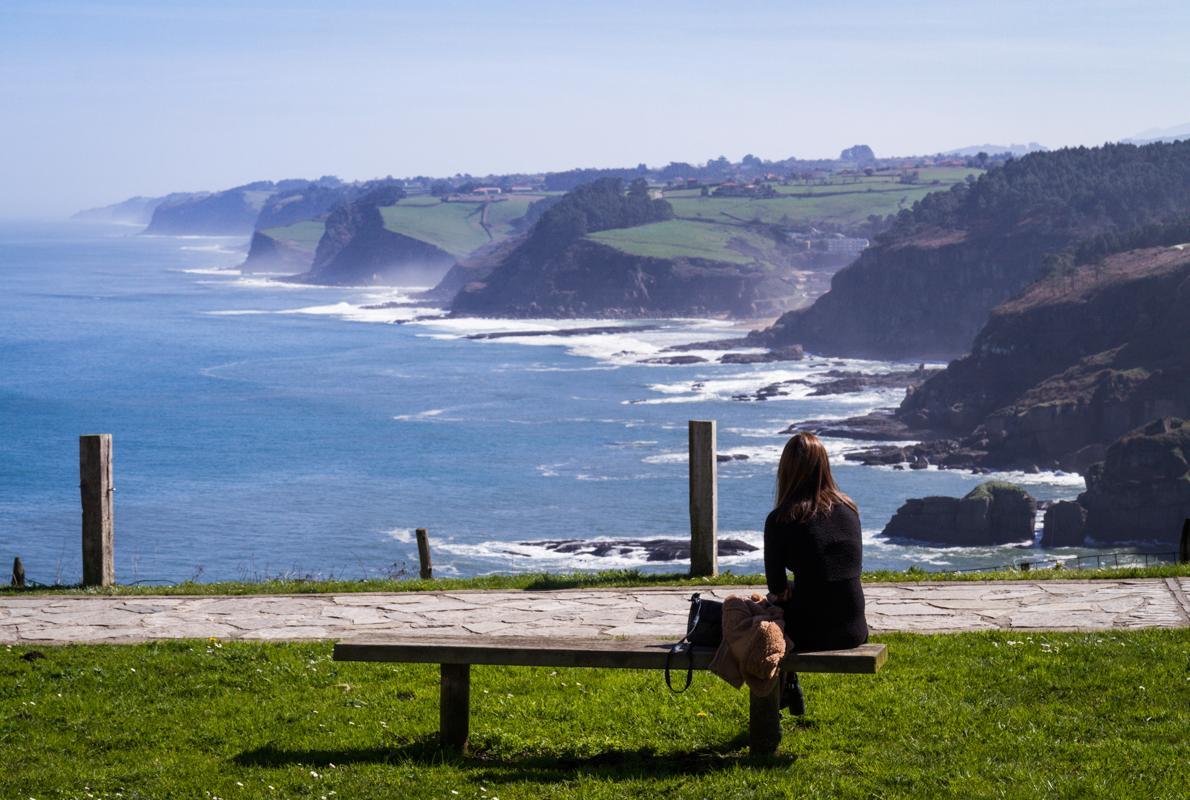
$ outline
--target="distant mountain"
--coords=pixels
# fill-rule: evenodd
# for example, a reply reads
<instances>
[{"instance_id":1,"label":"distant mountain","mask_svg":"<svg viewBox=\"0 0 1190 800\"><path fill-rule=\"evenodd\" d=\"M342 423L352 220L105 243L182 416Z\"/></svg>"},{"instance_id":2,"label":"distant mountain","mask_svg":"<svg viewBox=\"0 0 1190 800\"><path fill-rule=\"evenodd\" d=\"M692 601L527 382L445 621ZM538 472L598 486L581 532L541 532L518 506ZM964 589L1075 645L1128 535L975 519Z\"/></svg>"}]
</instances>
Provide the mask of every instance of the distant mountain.
<instances>
[{"instance_id":1,"label":"distant mountain","mask_svg":"<svg viewBox=\"0 0 1190 800\"><path fill-rule=\"evenodd\" d=\"M83 210L72 215L72 219L95 222L103 222L133 225L148 225L155 209L165 198L136 196L115 204Z\"/></svg>"},{"instance_id":2,"label":"distant mountain","mask_svg":"<svg viewBox=\"0 0 1190 800\"><path fill-rule=\"evenodd\" d=\"M1179 140L1190 139L1190 122L1164 129L1150 129L1139 133L1123 141L1127 143L1138 144L1144 144L1156 142L1170 142Z\"/></svg>"},{"instance_id":3,"label":"distant mountain","mask_svg":"<svg viewBox=\"0 0 1190 800\"><path fill-rule=\"evenodd\" d=\"M1036 142L1030 142L1026 144L1012 144L1008 145L986 144L963 147L944 152L943 155L963 157L971 157L983 152L991 156L1008 153L1018 157L1034 152L1047 151L1046 147Z\"/></svg>"}]
</instances>

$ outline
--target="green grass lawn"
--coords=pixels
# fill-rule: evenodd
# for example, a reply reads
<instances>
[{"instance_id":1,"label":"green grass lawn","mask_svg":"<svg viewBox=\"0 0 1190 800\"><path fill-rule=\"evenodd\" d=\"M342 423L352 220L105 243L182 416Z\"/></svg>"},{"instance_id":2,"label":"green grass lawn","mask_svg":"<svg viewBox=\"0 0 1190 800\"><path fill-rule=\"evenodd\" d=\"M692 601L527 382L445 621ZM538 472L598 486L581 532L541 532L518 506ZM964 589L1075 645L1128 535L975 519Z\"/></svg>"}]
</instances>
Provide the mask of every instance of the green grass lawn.
<instances>
[{"instance_id":1,"label":"green grass lawn","mask_svg":"<svg viewBox=\"0 0 1190 800\"><path fill-rule=\"evenodd\" d=\"M754 252L758 251L774 258L775 243L769 238L737 225L712 224L687 220L676 219L634 227L603 231L588 235L589 239L635 255L662 258L700 258L739 264L748 264L755 262Z\"/></svg>"},{"instance_id":2,"label":"green grass lawn","mask_svg":"<svg viewBox=\"0 0 1190 800\"><path fill-rule=\"evenodd\" d=\"M667 586L764 586L764 575L725 572L713 578L692 578L685 574L643 572L635 568L594 572L554 573L532 573L424 580L414 577L353 580L341 579L314 580L292 579L208 583L186 582L173 585L120 585L85 589L75 585L18 590L0 585L0 597L35 594L152 595L227 595L478 590L489 589L539 591L565 589ZM930 572L919 569L870 571L863 574L864 583L952 581L1029 580L1074 580L1156 578L1190 576L1190 563L1086 569L1046 569L1023 572L1016 570L980 572Z\"/></svg>"},{"instance_id":3,"label":"green grass lawn","mask_svg":"<svg viewBox=\"0 0 1190 800\"><path fill-rule=\"evenodd\" d=\"M0 798L486 798L528 798L1105 797L1183 798L1190 719L1190 629L1094 634L982 633L929 636L886 635L891 660L878 676L802 675L809 715L800 720L784 719L785 740L776 758L751 760L745 750L747 696L704 672L681 697L667 693L659 672L475 667L472 672L472 754L462 758L437 751L437 667L334 663L329 644L258 644L205 641L138 645L38 648L45 658L25 661L29 648L0 648Z\"/></svg>"},{"instance_id":4,"label":"green grass lawn","mask_svg":"<svg viewBox=\"0 0 1190 800\"><path fill-rule=\"evenodd\" d=\"M271 238L282 241L305 250L314 251L325 229L325 223L321 221L302 221L288 226L276 227L260 231Z\"/></svg>"},{"instance_id":5,"label":"green grass lawn","mask_svg":"<svg viewBox=\"0 0 1190 800\"><path fill-rule=\"evenodd\" d=\"M416 196L401 200L398 204L380 209L387 229L430 243L457 257L463 257L491 240L481 224L482 203L443 203L436 197ZM529 204L537 197L509 196L510 198L489 204L489 223L497 240L511 234L511 222L525 214Z\"/></svg>"}]
</instances>

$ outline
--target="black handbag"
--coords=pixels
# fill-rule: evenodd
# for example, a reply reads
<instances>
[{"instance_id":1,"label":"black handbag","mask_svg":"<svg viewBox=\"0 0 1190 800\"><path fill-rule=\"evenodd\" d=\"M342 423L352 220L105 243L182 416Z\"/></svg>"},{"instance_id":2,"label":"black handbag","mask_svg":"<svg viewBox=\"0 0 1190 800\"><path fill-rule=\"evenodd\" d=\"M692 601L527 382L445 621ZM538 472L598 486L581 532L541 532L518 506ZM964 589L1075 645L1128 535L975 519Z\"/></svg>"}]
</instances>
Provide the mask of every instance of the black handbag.
<instances>
[{"instance_id":1,"label":"black handbag","mask_svg":"<svg viewBox=\"0 0 1190 800\"><path fill-rule=\"evenodd\" d=\"M665 681L668 688L675 693L682 693L691 686L693 674L693 647L718 647L722 640L722 621L723 603L719 601L702 599L699 592L691 596L685 637L669 648L667 655L665 669ZM674 656L686 653L688 660L685 684L681 690L674 689L671 679L671 667Z\"/></svg>"}]
</instances>

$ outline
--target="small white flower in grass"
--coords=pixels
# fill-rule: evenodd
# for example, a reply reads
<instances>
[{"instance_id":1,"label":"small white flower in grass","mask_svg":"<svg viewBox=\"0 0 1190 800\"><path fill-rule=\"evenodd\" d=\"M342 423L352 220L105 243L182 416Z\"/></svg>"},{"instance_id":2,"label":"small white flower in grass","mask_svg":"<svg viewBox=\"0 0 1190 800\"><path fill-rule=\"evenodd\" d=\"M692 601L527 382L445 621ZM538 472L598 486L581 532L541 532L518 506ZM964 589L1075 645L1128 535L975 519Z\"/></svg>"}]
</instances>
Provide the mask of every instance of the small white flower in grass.
<instances>
[{"instance_id":1,"label":"small white flower in grass","mask_svg":"<svg viewBox=\"0 0 1190 800\"><path fill-rule=\"evenodd\" d=\"M316 779L320 777L319 773L315 771L311 770L310 772L310 776Z\"/></svg>"},{"instance_id":2,"label":"small white flower in grass","mask_svg":"<svg viewBox=\"0 0 1190 800\"><path fill-rule=\"evenodd\" d=\"M134 668L130 668L130 672L135 673L136 673L137 670Z\"/></svg>"},{"instance_id":3,"label":"small white flower in grass","mask_svg":"<svg viewBox=\"0 0 1190 800\"><path fill-rule=\"evenodd\" d=\"M238 781L235 782L238 787L244 787L244 785L242 782Z\"/></svg>"},{"instance_id":4,"label":"small white flower in grass","mask_svg":"<svg viewBox=\"0 0 1190 800\"><path fill-rule=\"evenodd\" d=\"M451 789L450 792L453 795L457 795L460 793L456 790Z\"/></svg>"}]
</instances>

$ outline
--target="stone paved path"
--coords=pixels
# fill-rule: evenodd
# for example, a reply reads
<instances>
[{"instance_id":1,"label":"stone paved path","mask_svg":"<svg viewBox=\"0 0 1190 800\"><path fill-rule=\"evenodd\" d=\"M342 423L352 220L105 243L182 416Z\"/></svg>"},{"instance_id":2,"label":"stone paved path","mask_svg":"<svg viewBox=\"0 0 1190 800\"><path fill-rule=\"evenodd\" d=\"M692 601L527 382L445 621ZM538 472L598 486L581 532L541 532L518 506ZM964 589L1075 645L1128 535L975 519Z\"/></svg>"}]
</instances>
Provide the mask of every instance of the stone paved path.
<instances>
[{"instance_id":1,"label":"stone paved path","mask_svg":"<svg viewBox=\"0 0 1190 800\"><path fill-rule=\"evenodd\" d=\"M0 644L121 643L161 639L218 637L225 639L286 640L337 639L370 632L434 635L640 636L675 641L683 632L691 587L545 591L478 591L312 595L149 597L11 596L0 598ZM874 584L865 586L868 620L873 631L945 632L975 630L1104 630L1130 628L1190 626L1190 578L1128 580ZM715 587L703 593L721 598L753 591L756 587Z\"/></svg>"}]
</instances>

